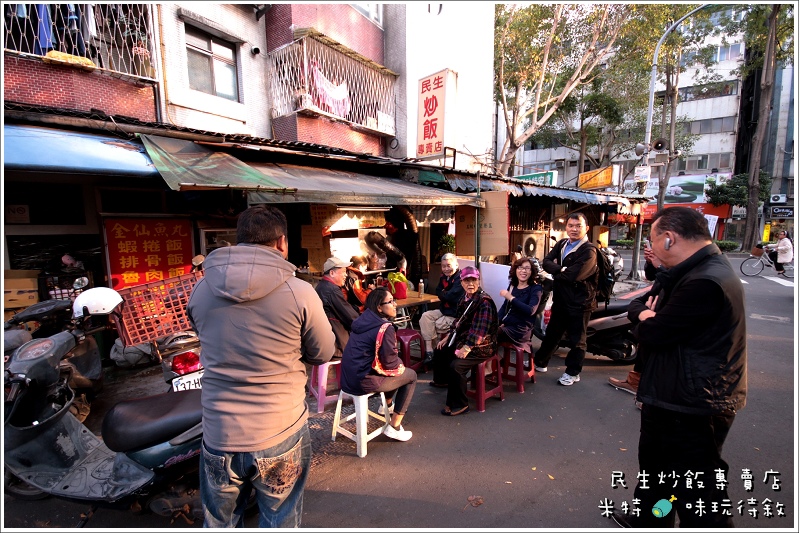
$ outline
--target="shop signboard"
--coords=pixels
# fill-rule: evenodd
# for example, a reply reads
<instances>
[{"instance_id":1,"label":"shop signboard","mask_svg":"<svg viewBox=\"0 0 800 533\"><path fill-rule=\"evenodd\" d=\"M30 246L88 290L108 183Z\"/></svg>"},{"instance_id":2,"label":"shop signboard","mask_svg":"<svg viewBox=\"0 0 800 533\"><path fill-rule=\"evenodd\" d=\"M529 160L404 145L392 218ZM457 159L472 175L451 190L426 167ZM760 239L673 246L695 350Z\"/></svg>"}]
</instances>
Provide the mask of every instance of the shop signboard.
<instances>
[{"instance_id":1,"label":"shop signboard","mask_svg":"<svg viewBox=\"0 0 800 533\"><path fill-rule=\"evenodd\" d=\"M770 215L772 219L781 219L794 218L794 206L770 206Z\"/></svg>"},{"instance_id":2,"label":"shop signboard","mask_svg":"<svg viewBox=\"0 0 800 533\"><path fill-rule=\"evenodd\" d=\"M515 176L515 179L526 180L538 185L555 186L557 183L557 171L545 171L536 173L526 174Z\"/></svg>"},{"instance_id":3,"label":"shop signboard","mask_svg":"<svg viewBox=\"0 0 800 533\"><path fill-rule=\"evenodd\" d=\"M480 244L480 255L507 255L509 251L509 240L510 234L509 225L508 192L504 191L481 192L481 198L485 200L486 207L479 210L478 221ZM469 206L457 206L455 210L456 232L456 256L475 256L475 207Z\"/></svg>"},{"instance_id":4,"label":"shop signboard","mask_svg":"<svg viewBox=\"0 0 800 533\"><path fill-rule=\"evenodd\" d=\"M577 183L579 189L589 190L604 189L617 186L619 183L620 169L620 165L611 165L601 169L597 169L585 172L579 174Z\"/></svg>"},{"instance_id":5,"label":"shop signboard","mask_svg":"<svg viewBox=\"0 0 800 533\"><path fill-rule=\"evenodd\" d=\"M730 179L732 173L717 173L713 174L680 175L670 177L664 199L664 204L706 204L705 192L708 187L707 180L712 179L718 184L724 183ZM649 205L656 205L659 188L659 177L651 177L644 194L652 197ZM632 193L636 192L636 179L629 179L624 181L624 193Z\"/></svg>"},{"instance_id":6,"label":"shop signboard","mask_svg":"<svg viewBox=\"0 0 800 533\"><path fill-rule=\"evenodd\" d=\"M680 206L684 207L688 207L697 211L704 215L713 215L723 219L730 218L730 207L727 203L718 207L708 203L676 203L666 204L665 202L665 207L676 207ZM653 203L645 205L642 213L643 219L646 222L652 219L657 210L657 205Z\"/></svg>"},{"instance_id":7,"label":"shop signboard","mask_svg":"<svg viewBox=\"0 0 800 533\"><path fill-rule=\"evenodd\" d=\"M108 271L111 287L116 290L186 274L192 271L191 261L195 254L192 224L190 220L177 218L105 218L104 225Z\"/></svg>"},{"instance_id":8,"label":"shop signboard","mask_svg":"<svg viewBox=\"0 0 800 533\"><path fill-rule=\"evenodd\" d=\"M447 131L445 122L448 118L446 111L448 99L455 96L456 86L456 73L449 69L445 69L419 80L417 97L418 99L416 158L429 159L443 157L445 153L445 148L452 132Z\"/></svg>"}]
</instances>

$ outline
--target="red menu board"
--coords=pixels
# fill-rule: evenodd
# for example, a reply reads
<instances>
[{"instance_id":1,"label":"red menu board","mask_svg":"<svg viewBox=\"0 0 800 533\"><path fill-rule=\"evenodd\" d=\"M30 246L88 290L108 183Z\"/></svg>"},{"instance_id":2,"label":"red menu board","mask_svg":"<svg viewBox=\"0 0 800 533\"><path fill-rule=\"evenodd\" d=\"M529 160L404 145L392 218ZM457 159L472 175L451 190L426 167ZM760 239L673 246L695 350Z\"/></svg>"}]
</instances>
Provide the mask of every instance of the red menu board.
<instances>
[{"instance_id":1,"label":"red menu board","mask_svg":"<svg viewBox=\"0 0 800 533\"><path fill-rule=\"evenodd\" d=\"M161 280L189 273L192 267L190 260L194 257L192 223L189 219L139 218L108 218L103 221L107 247L107 261L111 286L115 290Z\"/></svg>"}]
</instances>

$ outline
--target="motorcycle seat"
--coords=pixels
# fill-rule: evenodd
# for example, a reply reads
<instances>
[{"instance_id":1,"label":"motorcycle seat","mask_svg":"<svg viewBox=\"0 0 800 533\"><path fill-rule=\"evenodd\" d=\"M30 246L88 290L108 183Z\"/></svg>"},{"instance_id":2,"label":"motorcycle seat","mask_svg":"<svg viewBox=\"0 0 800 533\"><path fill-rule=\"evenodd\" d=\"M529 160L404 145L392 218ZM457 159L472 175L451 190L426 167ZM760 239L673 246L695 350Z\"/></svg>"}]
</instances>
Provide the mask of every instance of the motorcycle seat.
<instances>
[{"instance_id":1,"label":"motorcycle seat","mask_svg":"<svg viewBox=\"0 0 800 533\"><path fill-rule=\"evenodd\" d=\"M202 419L201 389L194 389L177 393L172 392L122 401L110 409L103 420L101 433L104 442L109 449L116 452L124 452L144 448L159 443L165 442L200 423Z\"/></svg>"},{"instance_id":2,"label":"motorcycle seat","mask_svg":"<svg viewBox=\"0 0 800 533\"><path fill-rule=\"evenodd\" d=\"M606 308L605 303L598 304L597 308L591 313L591 318L597 318L622 314L622 313L626 313L630 302L629 300L611 300Z\"/></svg>"}]
</instances>

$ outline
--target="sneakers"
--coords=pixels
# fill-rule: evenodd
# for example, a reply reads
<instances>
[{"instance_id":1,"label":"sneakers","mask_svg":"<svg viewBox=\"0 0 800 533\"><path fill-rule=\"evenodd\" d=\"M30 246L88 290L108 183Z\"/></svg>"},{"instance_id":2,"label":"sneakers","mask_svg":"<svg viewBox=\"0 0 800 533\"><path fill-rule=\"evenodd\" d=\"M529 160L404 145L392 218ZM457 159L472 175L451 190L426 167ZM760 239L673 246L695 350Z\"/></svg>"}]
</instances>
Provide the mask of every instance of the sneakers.
<instances>
[{"instance_id":1,"label":"sneakers","mask_svg":"<svg viewBox=\"0 0 800 533\"><path fill-rule=\"evenodd\" d=\"M548 369L547 367L542 367L534 365L534 368L536 372L545 373L549 370Z\"/></svg>"},{"instance_id":2,"label":"sneakers","mask_svg":"<svg viewBox=\"0 0 800 533\"><path fill-rule=\"evenodd\" d=\"M570 386L575 383L580 381L580 375L572 376L565 372L559 379L558 383L564 386Z\"/></svg>"},{"instance_id":3,"label":"sneakers","mask_svg":"<svg viewBox=\"0 0 800 533\"><path fill-rule=\"evenodd\" d=\"M383 404L381 404L378 408L378 414L382 416L385 416L385 412ZM390 405L389 404L388 410L391 415L393 411L394 404Z\"/></svg>"},{"instance_id":4,"label":"sneakers","mask_svg":"<svg viewBox=\"0 0 800 533\"><path fill-rule=\"evenodd\" d=\"M387 425L383 432L387 437L400 441L408 441L412 436L412 432L403 429L402 425L395 429L391 425Z\"/></svg>"}]
</instances>

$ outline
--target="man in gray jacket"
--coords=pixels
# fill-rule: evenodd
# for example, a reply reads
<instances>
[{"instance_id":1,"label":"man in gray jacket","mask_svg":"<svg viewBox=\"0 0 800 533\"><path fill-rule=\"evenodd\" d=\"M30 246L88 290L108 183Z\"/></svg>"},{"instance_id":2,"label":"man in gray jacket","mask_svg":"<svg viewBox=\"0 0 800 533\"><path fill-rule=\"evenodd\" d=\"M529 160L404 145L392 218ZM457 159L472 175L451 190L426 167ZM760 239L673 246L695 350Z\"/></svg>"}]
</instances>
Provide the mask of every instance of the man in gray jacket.
<instances>
[{"instance_id":1,"label":"man in gray jacket","mask_svg":"<svg viewBox=\"0 0 800 533\"><path fill-rule=\"evenodd\" d=\"M188 305L188 313L202 345L201 362L206 370L202 379L203 433L200 480L205 527L234 527L243 525L245 506L253 489L257 492L260 527L300 527L303 493L310 466L311 448L305 388L307 377L305 363L319 365L329 361L334 351L334 337L319 298L310 284L293 276L296 267L287 261L287 222L283 213L272 207L254 206L240 214L237 227L237 245L215 249L204 261L205 277L196 283Z\"/></svg>"}]
</instances>

